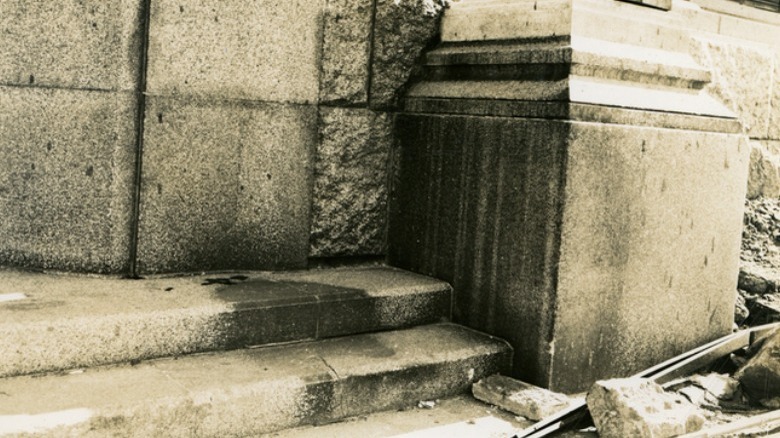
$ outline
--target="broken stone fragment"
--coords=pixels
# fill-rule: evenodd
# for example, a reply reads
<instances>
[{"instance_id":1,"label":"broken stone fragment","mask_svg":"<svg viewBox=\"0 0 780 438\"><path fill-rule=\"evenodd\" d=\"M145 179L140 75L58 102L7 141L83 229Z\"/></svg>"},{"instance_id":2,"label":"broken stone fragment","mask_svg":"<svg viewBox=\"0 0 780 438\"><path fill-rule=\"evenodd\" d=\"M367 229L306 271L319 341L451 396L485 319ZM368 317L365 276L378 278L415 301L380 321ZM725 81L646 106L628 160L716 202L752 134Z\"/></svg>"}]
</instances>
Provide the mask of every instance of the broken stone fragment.
<instances>
[{"instance_id":1,"label":"broken stone fragment","mask_svg":"<svg viewBox=\"0 0 780 438\"><path fill-rule=\"evenodd\" d=\"M757 325L768 324L780 321L780 295L769 294L752 299L747 301L747 307L750 313L749 324L753 326Z\"/></svg>"},{"instance_id":2,"label":"broken stone fragment","mask_svg":"<svg viewBox=\"0 0 780 438\"><path fill-rule=\"evenodd\" d=\"M669 437L697 431L703 426L705 419L696 407L680 395L665 392L661 386L647 379L637 378L628 378L599 381L592 386L587 398L587 404L601 438L640 437L656 438Z\"/></svg>"},{"instance_id":3,"label":"broken stone fragment","mask_svg":"<svg viewBox=\"0 0 780 438\"><path fill-rule=\"evenodd\" d=\"M746 393L753 399L767 407L773 408L778 401L772 400L780 396L780 329L775 329L764 341L758 352L748 360L746 364L738 370L735 376L741 383Z\"/></svg>"},{"instance_id":4,"label":"broken stone fragment","mask_svg":"<svg viewBox=\"0 0 780 438\"><path fill-rule=\"evenodd\" d=\"M736 297L735 307L734 314L734 322L738 325L742 325L748 318L750 314L746 304L746 300L744 295L742 291L739 291Z\"/></svg>"},{"instance_id":5,"label":"broken stone fragment","mask_svg":"<svg viewBox=\"0 0 780 438\"><path fill-rule=\"evenodd\" d=\"M565 395L557 393L501 375L493 375L474 384L472 390L474 397L520 416L536 421L540 420L545 417L556 413L568 407L571 400Z\"/></svg>"},{"instance_id":6,"label":"broken stone fragment","mask_svg":"<svg viewBox=\"0 0 780 438\"><path fill-rule=\"evenodd\" d=\"M695 375L690 378L690 381L699 387L705 390L710 394L720 400L732 400L739 386L739 381L725 374L713 373L705 375Z\"/></svg>"}]
</instances>

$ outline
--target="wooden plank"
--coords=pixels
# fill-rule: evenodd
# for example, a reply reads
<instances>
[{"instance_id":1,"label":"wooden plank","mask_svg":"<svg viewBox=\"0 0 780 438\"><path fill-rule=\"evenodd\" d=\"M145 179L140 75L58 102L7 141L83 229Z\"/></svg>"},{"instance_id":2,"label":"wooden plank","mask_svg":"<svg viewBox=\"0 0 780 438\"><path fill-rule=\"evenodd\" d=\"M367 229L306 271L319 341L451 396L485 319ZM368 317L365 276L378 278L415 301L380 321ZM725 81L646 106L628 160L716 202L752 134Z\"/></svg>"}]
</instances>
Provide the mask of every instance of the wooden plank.
<instances>
[{"instance_id":1,"label":"wooden plank","mask_svg":"<svg viewBox=\"0 0 780 438\"><path fill-rule=\"evenodd\" d=\"M700 438L721 437L727 434L737 433L741 436L748 436L748 434L762 434L761 436L771 433L775 433L780 432L780 410L776 410L767 413L745 418L725 424L720 425L707 429L681 436L680 438Z\"/></svg>"},{"instance_id":2,"label":"wooden plank","mask_svg":"<svg viewBox=\"0 0 780 438\"><path fill-rule=\"evenodd\" d=\"M701 351L674 365L651 375L649 378L660 384L665 383L692 373L701 368L735 351L750 345L751 332L747 331L741 331L723 338L723 341L711 347Z\"/></svg>"}]
</instances>

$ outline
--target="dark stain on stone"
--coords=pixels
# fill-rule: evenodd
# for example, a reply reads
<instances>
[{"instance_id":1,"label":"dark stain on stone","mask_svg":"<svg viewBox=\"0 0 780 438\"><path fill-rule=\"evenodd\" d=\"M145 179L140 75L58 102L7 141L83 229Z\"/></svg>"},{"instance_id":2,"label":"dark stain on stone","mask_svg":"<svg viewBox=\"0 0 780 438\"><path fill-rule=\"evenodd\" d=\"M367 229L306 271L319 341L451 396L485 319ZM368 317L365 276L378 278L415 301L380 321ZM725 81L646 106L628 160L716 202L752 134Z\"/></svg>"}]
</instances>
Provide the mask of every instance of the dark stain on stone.
<instances>
[{"instance_id":1,"label":"dark stain on stone","mask_svg":"<svg viewBox=\"0 0 780 438\"><path fill-rule=\"evenodd\" d=\"M179 6L180 13L183 13L184 12L184 8L183 6Z\"/></svg>"},{"instance_id":2,"label":"dark stain on stone","mask_svg":"<svg viewBox=\"0 0 780 438\"><path fill-rule=\"evenodd\" d=\"M667 183L666 179L663 179L661 187L661 193L664 193L667 189Z\"/></svg>"},{"instance_id":3,"label":"dark stain on stone","mask_svg":"<svg viewBox=\"0 0 780 438\"><path fill-rule=\"evenodd\" d=\"M172 287L166 287L164 290L164 291L169 292L175 289Z\"/></svg>"},{"instance_id":4,"label":"dark stain on stone","mask_svg":"<svg viewBox=\"0 0 780 438\"><path fill-rule=\"evenodd\" d=\"M642 143L641 147L641 151L643 154L646 153L646 140L643 140Z\"/></svg>"},{"instance_id":5,"label":"dark stain on stone","mask_svg":"<svg viewBox=\"0 0 780 438\"><path fill-rule=\"evenodd\" d=\"M157 184L157 191L158 195L161 195L162 193L162 186L161 184Z\"/></svg>"},{"instance_id":6,"label":"dark stain on stone","mask_svg":"<svg viewBox=\"0 0 780 438\"><path fill-rule=\"evenodd\" d=\"M162 113L158 113L158 115L157 113L158 123L163 123L163 115Z\"/></svg>"},{"instance_id":7,"label":"dark stain on stone","mask_svg":"<svg viewBox=\"0 0 780 438\"><path fill-rule=\"evenodd\" d=\"M46 149L47 147L47 151L51 151L53 148L53 146L51 142L47 142Z\"/></svg>"},{"instance_id":8,"label":"dark stain on stone","mask_svg":"<svg viewBox=\"0 0 780 438\"><path fill-rule=\"evenodd\" d=\"M708 266L708 258L706 255L704 258L704 265L705 267Z\"/></svg>"},{"instance_id":9,"label":"dark stain on stone","mask_svg":"<svg viewBox=\"0 0 780 438\"><path fill-rule=\"evenodd\" d=\"M91 22L92 28L97 29L98 26L96 22L92 22L92 24Z\"/></svg>"},{"instance_id":10,"label":"dark stain on stone","mask_svg":"<svg viewBox=\"0 0 780 438\"><path fill-rule=\"evenodd\" d=\"M266 175L268 180L271 180L272 179L272 175L270 173L266 173L268 174Z\"/></svg>"},{"instance_id":11,"label":"dark stain on stone","mask_svg":"<svg viewBox=\"0 0 780 438\"><path fill-rule=\"evenodd\" d=\"M45 301L38 301L34 299L27 299L25 300L15 301L4 304L2 308L14 311L33 311L42 309L59 307L65 305L64 301L59 300ZM47 331L54 331L53 327L49 327Z\"/></svg>"},{"instance_id":12,"label":"dark stain on stone","mask_svg":"<svg viewBox=\"0 0 780 438\"><path fill-rule=\"evenodd\" d=\"M244 281L248 280L249 277L245 275L234 275L230 277L228 277L232 280Z\"/></svg>"},{"instance_id":13,"label":"dark stain on stone","mask_svg":"<svg viewBox=\"0 0 780 438\"><path fill-rule=\"evenodd\" d=\"M217 24L219 22L218 17L219 16L215 16L214 19L214 20Z\"/></svg>"},{"instance_id":14,"label":"dark stain on stone","mask_svg":"<svg viewBox=\"0 0 780 438\"><path fill-rule=\"evenodd\" d=\"M29 77L29 82L30 84L34 84L35 80L34 74L33 76L32 73Z\"/></svg>"},{"instance_id":15,"label":"dark stain on stone","mask_svg":"<svg viewBox=\"0 0 780 438\"><path fill-rule=\"evenodd\" d=\"M94 169L92 165L89 165L86 169L85 173L87 177L92 177L94 173Z\"/></svg>"}]
</instances>

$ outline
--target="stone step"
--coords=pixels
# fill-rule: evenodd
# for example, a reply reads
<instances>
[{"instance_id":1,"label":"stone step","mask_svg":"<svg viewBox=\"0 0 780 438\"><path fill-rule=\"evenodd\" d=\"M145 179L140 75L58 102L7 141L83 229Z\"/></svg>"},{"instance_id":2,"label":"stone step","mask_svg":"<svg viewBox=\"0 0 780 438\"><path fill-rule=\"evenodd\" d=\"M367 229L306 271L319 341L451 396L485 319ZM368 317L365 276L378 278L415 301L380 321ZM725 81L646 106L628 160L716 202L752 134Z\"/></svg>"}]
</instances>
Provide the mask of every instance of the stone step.
<instances>
[{"instance_id":1,"label":"stone step","mask_svg":"<svg viewBox=\"0 0 780 438\"><path fill-rule=\"evenodd\" d=\"M488 375L509 370L512 350L505 342L454 324L443 323L408 329L277 346L154 360L132 365L100 367L77 372L0 379L0 435L27 434L34 436L144 436L249 436L309 424L320 424L382 410L412 407L420 401L447 397L468 391L473 382Z\"/></svg>"},{"instance_id":2,"label":"stone step","mask_svg":"<svg viewBox=\"0 0 780 438\"><path fill-rule=\"evenodd\" d=\"M363 267L276 273L253 273L132 280L81 277L9 271L0 271L0 377L46 372L201 352L316 339L413 326L449 320L451 313L451 287L443 282L388 267Z\"/></svg>"}]
</instances>

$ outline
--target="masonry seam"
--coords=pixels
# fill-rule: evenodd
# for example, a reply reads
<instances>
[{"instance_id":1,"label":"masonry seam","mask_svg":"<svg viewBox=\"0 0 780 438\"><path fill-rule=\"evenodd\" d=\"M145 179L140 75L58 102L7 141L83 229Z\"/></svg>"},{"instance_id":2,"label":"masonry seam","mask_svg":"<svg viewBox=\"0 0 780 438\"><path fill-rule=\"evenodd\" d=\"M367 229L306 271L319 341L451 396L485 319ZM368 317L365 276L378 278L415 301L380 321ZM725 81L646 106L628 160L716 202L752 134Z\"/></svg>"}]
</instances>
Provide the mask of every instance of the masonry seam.
<instances>
[{"instance_id":1,"label":"masonry seam","mask_svg":"<svg viewBox=\"0 0 780 438\"><path fill-rule=\"evenodd\" d=\"M141 192L143 163L143 144L146 98L149 41L150 35L151 5L151 0L143 0L141 14L142 23L140 41L140 57L137 94L138 98L136 120L136 140L135 171L133 187L133 200L131 210L130 249L129 253L130 263L129 277L138 278L138 263L137 263L139 239Z\"/></svg>"}]
</instances>

